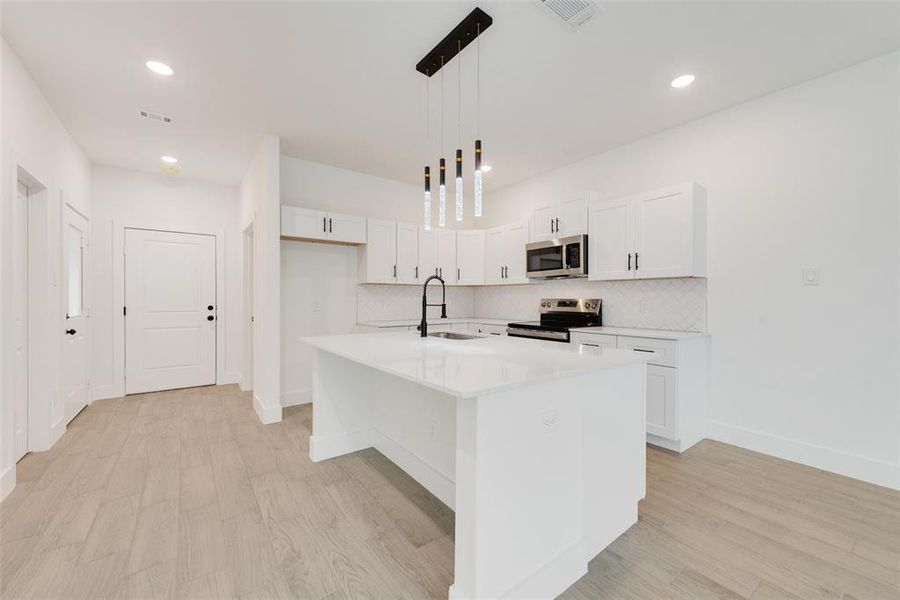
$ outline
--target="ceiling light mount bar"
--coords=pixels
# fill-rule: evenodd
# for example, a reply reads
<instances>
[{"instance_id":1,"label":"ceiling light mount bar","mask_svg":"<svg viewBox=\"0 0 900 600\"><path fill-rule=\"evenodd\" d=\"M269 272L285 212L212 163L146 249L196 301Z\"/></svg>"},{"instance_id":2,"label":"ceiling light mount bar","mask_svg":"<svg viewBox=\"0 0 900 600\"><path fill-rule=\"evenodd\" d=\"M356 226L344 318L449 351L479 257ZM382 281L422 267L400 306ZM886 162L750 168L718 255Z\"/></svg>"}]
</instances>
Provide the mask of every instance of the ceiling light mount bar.
<instances>
[{"instance_id":1,"label":"ceiling light mount bar","mask_svg":"<svg viewBox=\"0 0 900 600\"><path fill-rule=\"evenodd\" d=\"M442 40L417 63L416 70L428 77L433 76L488 28L493 22L493 18L481 9L476 7Z\"/></svg>"}]
</instances>

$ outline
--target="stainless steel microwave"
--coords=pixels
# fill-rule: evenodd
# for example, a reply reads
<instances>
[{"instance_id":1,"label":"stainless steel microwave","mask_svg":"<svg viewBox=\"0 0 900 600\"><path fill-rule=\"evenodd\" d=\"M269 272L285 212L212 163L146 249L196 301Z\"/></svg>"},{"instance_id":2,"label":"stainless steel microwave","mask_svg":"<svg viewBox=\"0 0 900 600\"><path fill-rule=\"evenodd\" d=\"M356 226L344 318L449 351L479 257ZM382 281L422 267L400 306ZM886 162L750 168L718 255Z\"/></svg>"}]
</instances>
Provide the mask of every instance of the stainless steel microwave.
<instances>
[{"instance_id":1,"label":"stainless steel microwave","mask_svg":"<svg viewBox=\"0 0 900 600\"><path fill-rule=\"evenodd\" d=\"M527 278L549 278L584 277L588 275L588 251L587 234L526 244L526 260Z\"/></svg>"}]
</instances>

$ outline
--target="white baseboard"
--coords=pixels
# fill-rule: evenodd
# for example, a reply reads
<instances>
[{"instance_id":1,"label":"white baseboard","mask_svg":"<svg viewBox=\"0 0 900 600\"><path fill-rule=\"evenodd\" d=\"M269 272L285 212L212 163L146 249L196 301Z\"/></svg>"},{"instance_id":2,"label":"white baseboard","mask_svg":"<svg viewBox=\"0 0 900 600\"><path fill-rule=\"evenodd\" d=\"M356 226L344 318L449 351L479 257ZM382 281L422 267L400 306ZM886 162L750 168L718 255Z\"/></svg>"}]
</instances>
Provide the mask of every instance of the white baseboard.
<instances>
[{"instance_id":1,"label":"white baseboard","mask_svg":"<svg viewBox=\"0 0 900 600\"><path fill-rule=\"evenodd\" d=\"M241 374L238 372L226 372L221 379L217 381L217 385L222 385L239 384L241 380Z\"/></svg>"},{"instance_id":2,"label":"white baseboard","mask_svg":"<svg viewBox=\"0 0 900 600\"><path fill-rule=\"evenodd\" d=\"M269 424L281 422L282 418L282 408L280 405L274 406L264 406L256 394L253 394L253 400L252 404L255 411L260 420L264 424Z\"/></svg>"},{"instance_id":3,"label":"white baseboard","mask_svg":"<svg viewBox=\"0 0 900 600\"><path fill-rule=\"evenodd\" d=\"M374 447L380 452L412 477L450 508L455 510L455 482L435 469L417 456L379 431L375 431L374 440Z\"/></svg>"},{"instance_id":4,"label":"white baseboard","mask_svg":"<svg viewBox=\"0 0 900 600\"><path fill-rule=\"evenodd\" d=\"M49 441L50 441L48 449L53 447L66 431L67 427L66 419L60 419L57 423L51 426L50 433Z\"/></svg>"},{"instance_id":5,"label":"white baseboard","mask_svg":"<svg viewBox=\"0 0 900 600\"><path fill-rule=\"evenodd\" d=\"M91 390L91 401L101 400L105 399L116 398L124 396L124 390L119 386L115 384L107 384L105 385L92 385Z\"/></svg>"},{"instance_id":6,"label":"white baseboard","mask_svg":"<svg viewBox=\"0 0 900 600\"><path fill-rule=\"evenodd\" d=\"M312 403L312 388L302 390L298 390L281 394L281 406L286 407Z\"/></svg>"},{"instance_id":7,"label":"white baseboard","mask_svg":"<svg viewBox=\"0 0 900 600\"><path fill-rule=\"evenodd\" d=\"M4 500L14 488L16 483L16 468L14 464L5 470L0 476L0 501Z\"/></svg>"},{"instance_id":8,"label":"white baseboard","mask_svg":"<svg viewBox=\"0 0 900 600\"><path fill-rule=\"evenodd\" d=\"M900 490L900 465L873 459L799 441L784 438L715 421L710 422L709 438L780 458L896 490Z\"/></svg>"},{"instance_id":9,"label":"white baseboard","mask_svg":"<svg viewBox=\"0 0 900 600\"><path fill-rule=\"evenodd\" d=\"M370 428L351 432L341 433L327 437L312 435L309 440L311 461L317 462L344 455L374 446L374 439L378 432Z\"/></svg>"}]
</instances>

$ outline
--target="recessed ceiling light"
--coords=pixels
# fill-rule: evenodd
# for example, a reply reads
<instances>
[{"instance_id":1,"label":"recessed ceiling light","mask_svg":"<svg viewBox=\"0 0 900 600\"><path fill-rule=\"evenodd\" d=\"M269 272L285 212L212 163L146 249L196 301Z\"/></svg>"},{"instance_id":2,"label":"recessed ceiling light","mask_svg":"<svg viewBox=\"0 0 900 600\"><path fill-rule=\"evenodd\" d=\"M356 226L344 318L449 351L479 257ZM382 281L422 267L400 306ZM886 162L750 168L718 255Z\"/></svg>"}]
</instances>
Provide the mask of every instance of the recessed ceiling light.
<instances>
[{"instance_id":1,"label":"recessed ceiling light","mask_svg":"<svg viewBox=\"0 0 900 600\"><path fill-rule=\"evenodd\" d=\"M174 71L170 66L164 63L157 61L152 61L152 60L145 63L147 68L156 73L161 75L168 76L172 75Z\"/></svg>"},{"instance_id":2,"label":"recessed ceiling light","mask_svg":"<svg viewBox=\"0 0 900 600\"><path fill-rule=\"evenodd\" d=\"M682 88L686 87L690 85L694 82L695 78L694 74L684 74L673 79L670 85L674 88Z\"/></svg>"},{"instance_id":3,"label":"recessed ceiling light","mask_svg":"<svg viewBox=\"0 0 900 600\"><path fill-rule=\"evenodd\" d=\"M166 163L170 164L174 164L178 162L178 159L174 157L167 155L163 155L165 156L161 156L161 160Z\"/></svg>"},{"instance_id":4,"label":"recessed ceiling light","mask_svg":"<svg viewBox=\"0 0 900 600\"><path fill-rule=\"evenodd\" d=\"M483 164L481 167L482 172L489 172L492 170L492 166Z\"/></svg>"}]
</instances>

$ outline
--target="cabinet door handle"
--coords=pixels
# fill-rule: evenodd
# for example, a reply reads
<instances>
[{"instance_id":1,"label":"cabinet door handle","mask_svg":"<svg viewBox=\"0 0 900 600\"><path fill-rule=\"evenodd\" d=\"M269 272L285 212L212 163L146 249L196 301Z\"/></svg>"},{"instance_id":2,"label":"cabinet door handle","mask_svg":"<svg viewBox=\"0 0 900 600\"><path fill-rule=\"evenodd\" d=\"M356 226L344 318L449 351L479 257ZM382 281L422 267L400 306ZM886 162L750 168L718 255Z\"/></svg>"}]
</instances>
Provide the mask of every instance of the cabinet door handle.
<instances>
[{"instance_id":1,"label":"cabinet door handle","mask_svg":"<svg viewBox=\"0 0 900 600\"><path fill-rule=\"evenodd\" d=\"M550 219L551 227L551 233L555 232L554 225L554 219L552 218Z\"/></svg>"},{"instance_id":2,"label":"cabinet door handle","mask_svg":"<svg viewBox=\"0 0 900 600\"><path fill-rule=\"evenodd\" d=\"M329 233L333 232L332 225L332 218L330 218L328 219L329 225Z\"/></svg>"},{"instance_id":3,"label":"cabinet door handle","mask_svg":"<svg viewBox=\"0 0 900 600\"><path fill-rule=\"evenodd\" d=\"M655 350L650 349L636 348L632 348L633 351L648 353L655 353Z\"/></svg>"},{"instance_id":4,"label":"cabinet door handle","mask_svg":"<svg viewBox=\"0 0 900 600\"><path fill-rule=\"evenodd\" d=\"M632 254L630 253L628 253L628 257L627 270L630 271L631 271L632 267L631 262L631 258Z\"/></svg>"},{"instance_id":5,"label":"cabinet door handle","mask_svg":"<svg viewBox=\"0 0 900 600\"><path fill-rule=\"evenodd\" d=\"M415 266L415 272L414 270L415 276L415 278L418 279L418 266Z\"/></svg>"},{"instance_id":6,"label":"cabinet door handle","mask_svg":"<svg viewBox=\"0 0 900 600\"><path fill-rule=\"evenodd\" d=\"M327 218L325 217L323 217L323 232L327 232L327 226L326 228Z\"/></svg>"},{"instance_id":7,"label":"cabinet door handle","mask_svg":"<svg viewBox=\"0 0 900 600\"><path fill-rule=\"evenodd\" d=\"M436 266L435 270L435 274L437 277L438 273L438 269Z\"/></svg>"},{"instance_id":8,"label":"cabinet door handle","mask_svg":"<svg viewBox=\"0 0 900 600\"><path fill-rule=\"evenodd\" d=\"M396 263L393 267L393 276L396 280L397 276L397 267Z\"/></svg>"},{"instance_id":9,"label":"cabinet door handle","mask_svg":"<svg viewBox=\"0 0 900 600\"><path fill-rule=\"evenodd\" d=\"M558 233L559 231L559 218L556 218L555 221L556 232Z\"/></svg>"},{"instance_id":10,"label":"cabinet door handle","mask_svg":"<svg viewBox=\"0 0 900 600\"><path fill-rule=\"evenodd\" d=\"M68 335L74 335L78 332L74 329L68 329L64 332Z\"/></svg>"},{"instance_id":11,"label":"cabinet door handle","mask_svg":"<svg viewBox=\"0 0 900 600\"><path fill-rule=\"evenodd\" d=\"M442 267L439 267L438 272L439 277L443 278L442 277Z\"/></svg>"},{"instance_id":12,"label":"cabinet door handle","mask_svg":"<svg viewBox=\"0 0 900 600\"><path fill-rule=\"evenodd\" d=\"M461 277L460 272L461 274L461 271L459 267L457 270L457 279L459 280Z\"/></svg>"},{"instance_id":13,"label":"cabinet door handle","mask_svg":"<svg viewBox=\"0 0 900 600\"><path fill-rule=\"evenodd\" d=\"M639 257L638 253L635 253L635 271L639 269L639 261L638 257Z\"/></svg>"},{"instance_id":14,"label":"cabinet door handle","mask_svg":"<svg viewBox=\"0 0 900 600\"><path fill-rule=\"evenodd\" d=\"M597 344L582 342L581 345L584 346L596 347L599 348L600 346L601 345Z\"/></svg>"}]
</instances>

